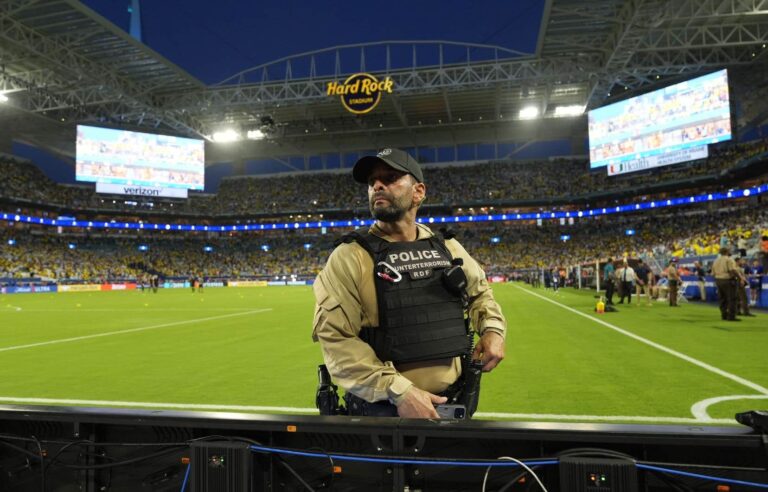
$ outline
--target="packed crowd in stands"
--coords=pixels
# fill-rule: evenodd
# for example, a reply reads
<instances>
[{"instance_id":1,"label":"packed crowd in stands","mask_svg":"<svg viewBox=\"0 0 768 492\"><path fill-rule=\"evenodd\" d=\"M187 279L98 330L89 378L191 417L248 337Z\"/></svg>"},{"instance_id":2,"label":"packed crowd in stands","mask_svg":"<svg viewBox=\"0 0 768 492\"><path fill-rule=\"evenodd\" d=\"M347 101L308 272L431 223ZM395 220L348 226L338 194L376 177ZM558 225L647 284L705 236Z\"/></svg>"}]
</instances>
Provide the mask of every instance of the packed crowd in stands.
<instances>
[{"instance_id":1,"label":"packed crowd in stands","mask_svg":"<svg viewBox=\"0 0 768 492\"><path fill-rule=\"evenodd\" d=\"M724 144L716 148L707 160L655 169L647 172L608 177L604 169L589 173L587 161L561 160L529 162L493 162L464 166L424 165L425 182L429 188L426 204L448 206L466 204L490 203L501 200L543 200L583 196L595 192L634 189L646 185L679 180L706 175L717 175L750 157L768 152L768 139L738 145ZM228 217L256 214L305 213L333 209L363 211L367 209L364 186L354 184L347 172L325 172L266 177L238 176L223 179L216 195L193 195L187 200L153 200L151 210L161 213ZM70 209L117 210L123 211L148 210L146 201L128 204L132 199L96 195L92 185L59 185L51 181L34 165L0 158L0 173L5 177L0 182L0 199L9 204L46 204Z\"/></svg>"},{"instance_id":2,"label":"packed crowd in stands","mask_svg":"<svg viewBox=\"0 0 768 492\"><path fill-rule=\"evenodd\" d=\"M323 235L317 229L250 233L221 233L214 237L191 233L169 231L155 232L145 231L140 235L82 231L76 234L66 231L60 234L54 228L9 224L0 229L0 278L22 279L33 277L61 281L76 280L95 283L115 279L135 278L147 274L157 274L164 278L197 275L210 278L267 278L286 276L313 277L323 265L332 248L333 241L345 232L336 228ZM490 275L506 275L523 269L578 265L610 257L715 255L723 244L755 250L758 236L768 229L768 210L744 202L714 209L700 205L678 209L577 220L573 225L547 220L538 225L529 221L462 224L454 229L458 238ZM636 235L626 235L626 229L635 229ZM564 235L570 236L567 242L560 238Z\"/></svg>"}]
</instances>

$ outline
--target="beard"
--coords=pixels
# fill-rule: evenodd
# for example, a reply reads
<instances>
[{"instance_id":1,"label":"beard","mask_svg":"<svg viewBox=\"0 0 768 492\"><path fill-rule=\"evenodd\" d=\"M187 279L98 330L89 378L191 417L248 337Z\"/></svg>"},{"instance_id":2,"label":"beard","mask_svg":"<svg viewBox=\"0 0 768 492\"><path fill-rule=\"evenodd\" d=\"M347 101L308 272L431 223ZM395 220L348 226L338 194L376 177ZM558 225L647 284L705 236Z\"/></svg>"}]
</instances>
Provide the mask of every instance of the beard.
<instances>
[{"instance_id":1,"label":"beard","mask_svg":"<svg viewBox=\"0 0 768 492\"><path fill-rule=\"evenodd\" d=\"M381 205L375 207L374 203L377 197L373 195L370 199L369 206L372 216L379 221L387 223L396 222L404 217L405 213L410 209L409 197L405 196L394 198L390 196L385 196L383 197L389 201L389 204L385 206ZM377 198L382 198L380 194Z\"/></svg>"}]
</instances>

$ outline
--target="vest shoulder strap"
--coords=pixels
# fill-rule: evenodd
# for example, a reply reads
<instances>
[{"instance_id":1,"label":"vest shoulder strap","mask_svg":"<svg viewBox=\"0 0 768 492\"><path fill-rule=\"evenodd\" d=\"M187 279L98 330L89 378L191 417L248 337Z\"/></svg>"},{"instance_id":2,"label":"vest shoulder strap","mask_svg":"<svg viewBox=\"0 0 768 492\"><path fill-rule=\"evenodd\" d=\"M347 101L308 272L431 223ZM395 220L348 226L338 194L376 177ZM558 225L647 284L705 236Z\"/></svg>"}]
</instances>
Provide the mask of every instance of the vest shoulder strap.
<instances>
[{"instance_id":1,"label":"vest shoulder strap","mask_svg":"<svg viewBox=\"0 0 768 492\"><path fill-rule=\"evenodd\" d=\"M356 242L367 251L372 258L375 258L378 253L382 250L386 241L374 235L369 233L367 228L363 227L355 230L344 235L337 239L334 243L334 247L338 247L340 244Z\"/></svg>"},{"instance_id":2,"label":"vest shoulder strap","mask_svg":"<svg viewBox=\"0 0 768 492\"><path fill-rule=\"evenodd\" d=\"M455 238L457 234L456 231L448 227L443 227L439 229L439 231L441 236L444 241L447 240Z\"/></svg>"}]
</instances>

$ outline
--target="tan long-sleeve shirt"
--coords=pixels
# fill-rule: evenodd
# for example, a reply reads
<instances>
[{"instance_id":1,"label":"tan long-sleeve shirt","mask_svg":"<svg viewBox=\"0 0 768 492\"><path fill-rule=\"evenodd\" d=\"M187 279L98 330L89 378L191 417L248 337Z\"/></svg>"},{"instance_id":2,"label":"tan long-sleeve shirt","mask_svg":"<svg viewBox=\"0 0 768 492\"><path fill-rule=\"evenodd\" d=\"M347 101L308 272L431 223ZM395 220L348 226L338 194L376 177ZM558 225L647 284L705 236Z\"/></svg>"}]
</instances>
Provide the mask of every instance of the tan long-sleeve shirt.
<instances>
[{"instance_id":1,"label":"tan long-sleeve shirt","mask_svg":"<svg viewBox=\"0 0 768 492\"><path fill-rule=\"evenodd\" d=\"M461 368L459 358L402 364L395 367L390 361L380 361L371 346L359 338L361 327L378 327L378 308L374 283L373 259L358 243L343 243L335 249L314 284L316 302L313 326L313 339L320 343L326 365L336 383L346 390L370 402L389 399L398 400L413 384L422 389L434 393L443 391L460 376ZM469 315L473 329L482 335L488 329L505 336L506 324L500 307L496 302L481 267L455 239L444 241L453 258L463 258L463 268L468 280L467 292L470 298ZM417 224L417 239L431 237L434 233L425 226ZM370 232L388 241L393 240L374 225Z\"/></svg>"},{"instance_id":2,"label":"tan long-sleeve shirt","mask_svg":"<svg viewBox=\"0 0 768 492\"><path fill-rule=\"evenodd\" d=\"M712 273L716 280L720 280L735 279L740 277L738 267L735 261L732 257L720 255L713 263L712 268Z\"/></svg>"}]
</instances>

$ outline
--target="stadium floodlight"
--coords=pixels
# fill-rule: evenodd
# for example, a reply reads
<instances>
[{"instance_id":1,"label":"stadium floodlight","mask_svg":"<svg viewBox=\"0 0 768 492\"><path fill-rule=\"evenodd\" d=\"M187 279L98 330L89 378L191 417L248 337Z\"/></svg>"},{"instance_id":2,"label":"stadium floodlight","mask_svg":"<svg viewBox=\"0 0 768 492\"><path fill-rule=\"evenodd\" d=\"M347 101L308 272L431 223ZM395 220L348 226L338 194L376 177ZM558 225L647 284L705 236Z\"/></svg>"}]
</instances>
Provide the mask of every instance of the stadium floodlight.
<instances>
[{"instance_id":1,"label":"stadium floodlight","mask_svg":"<svg viewBox=\"0 0 768 492\"><path fill-rule=\"evenodd\" d=\"M247 131L246 135L247 139L252 140L261 140L265 138L266 137L265 133L262 130L258 129L254 129L256 130L251 130Z\"/></svg>"},{"instance_id":2,"label":"stadium floodlight","mask_svg":"<svg viewBox=\"0 0 768 492\"><path fill-rule=\"evenodd\" d=\"M584 106L580 105L564 105L562 106L558 106L555 108L554 115L556 117L569 117L578 116L584 113Z\"/></svg>"},{"instance_id":3,"label":"stadium floodlight","mask_svg":"<svg viewBox=\"0 0 768 492\"><path fill-rule=\"evenodd\" d=\"M215 142L222 143L228 143L235 142L240 140L241 136L238 132L233 129L229 129L223 131L215 132L212 137Z\"/></svg>"},{"instance_id":4,"label":"stadium floodlight","mask_svg":"<svg viewBox=\"0 0 768 492\"><path fill-rule=\"evenodd\" d=\"M9 99L4 93L0 93L0 103L4 103L9 101Z\"/></svg>"},{"instance_id":5,"label":"stadium floodlight","mask_svg":"<svg viewBox=\"0 0 768 492\"><path fill-rule=\"evenodd\" d=\"M534 106L527 106L520 110L519 114L519 118L525 120L534 119L538 117L540 112L538 108Z\"/></svg>"}]
</instances>

